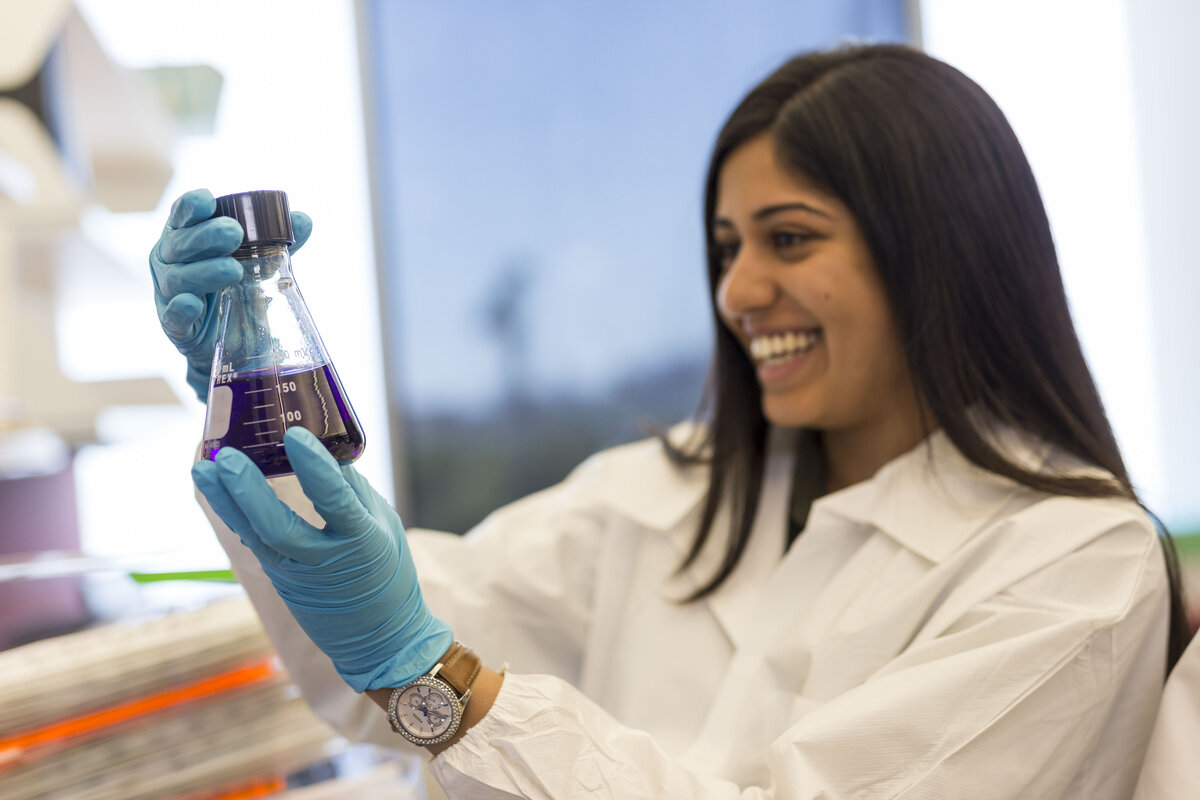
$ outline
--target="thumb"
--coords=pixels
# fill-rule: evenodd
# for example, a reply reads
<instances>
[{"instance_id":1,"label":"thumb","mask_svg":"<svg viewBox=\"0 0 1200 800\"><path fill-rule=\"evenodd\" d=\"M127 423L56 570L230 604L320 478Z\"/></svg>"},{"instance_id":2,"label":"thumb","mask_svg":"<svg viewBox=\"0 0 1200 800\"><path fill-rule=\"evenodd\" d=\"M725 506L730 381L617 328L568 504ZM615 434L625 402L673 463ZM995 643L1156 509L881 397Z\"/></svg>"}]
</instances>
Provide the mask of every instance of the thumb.
<instances>
[{"instance_id":1,"label":"thumb","mask_svg":"<svg viewBox=\"0 0 1200 800\"><path fill-rule=\"evenodd\" d=\"M293 254L302 247L311 235L312 227L312 220L306 213L297 211L292 211L290 216L295 242L289 249L289 253Z\"/></svg>"},{"instance_id":2,"label":"thumb","mask_svg":"<svg viewBox=\"0 0 1200 800\"><path fill-rule=\"evenodd\" d=\"M404 526L398 514L387 501L374 488L365 477L349 464L340 466L343 477L355 493L361 503L377 522L394 533L398 532L402 533Z\"/></svg>"},{"instance_id":3,"label":"thumb","mask_svg":"<svg viewBox=\"0 0 1200 800\"><path fill-rule=\"evenodd\" d=\"M340 467L316 436L303 427L292 427L287 430L284 437L285 452L305 494L312 502L315 509L326 521L328 534L354 538L367 534L379 526L343 476Z\"/></svg>"}]
</instances>

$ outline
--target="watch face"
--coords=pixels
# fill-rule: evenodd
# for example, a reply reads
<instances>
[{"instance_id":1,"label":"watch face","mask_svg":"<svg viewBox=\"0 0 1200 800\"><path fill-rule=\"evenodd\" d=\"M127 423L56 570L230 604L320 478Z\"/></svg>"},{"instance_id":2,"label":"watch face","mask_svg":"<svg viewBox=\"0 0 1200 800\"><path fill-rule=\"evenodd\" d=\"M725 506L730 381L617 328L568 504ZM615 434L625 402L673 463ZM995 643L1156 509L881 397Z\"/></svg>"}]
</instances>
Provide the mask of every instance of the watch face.
<instances>
[{"instance_id":1,"label":"watch face","mask_svg":"<svg viewBox=\"0 0 1200 800\"><path fill-rule=\"evenodd\" d=\"M394 728L411 740L420 744L434 744L449 739L458 728L461 718L462 708L452 689L443 681L425 676L401 690L391 701L390 714Z\"/></svg>"}]
</instances>

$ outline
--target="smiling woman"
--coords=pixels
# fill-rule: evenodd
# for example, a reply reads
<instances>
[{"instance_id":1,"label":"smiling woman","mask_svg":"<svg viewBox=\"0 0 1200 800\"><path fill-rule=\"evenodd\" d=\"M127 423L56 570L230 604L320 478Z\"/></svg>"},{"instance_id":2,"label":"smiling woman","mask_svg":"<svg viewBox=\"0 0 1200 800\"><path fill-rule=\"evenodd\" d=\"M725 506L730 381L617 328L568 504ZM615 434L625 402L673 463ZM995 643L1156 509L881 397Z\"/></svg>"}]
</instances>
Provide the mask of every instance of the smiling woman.
<instances>
[{"instance_id":1,"label":"smiling woman","mask_svg":"<svg viewBox=\"0 0 1200 800\"><path fill-rule=\"evenodd\" d=\"M916 395L886 291L869 248L853 216L842 202L789 173L777 158L775 140L763 134L736 150L720 170L713 242L722 264L717 303L724 323L740 341L756 365L764 415L772 425L822 429L828 474L827 490L836 490L868 478L887 462L914 446L929 433L922 427Z\"/></svg>"},{"instance_id":2,"label":"smiling woman","mask_svg":"<svg viewBox=\"0 0 1200 800\"><path fill-rule=\"evenodd\" d=\"M689 556L695 560L705 545L724 491L732 492L734 511L723 562L701 594L718 587L737 563L754 517L768 423L781 423L789 413L809 414L800 396L819 397L818 385L837 386L839 368L857 389L831 402L817 463L824 474L807 481L823 492L862 477L939 428L972 463L1024 485L1056 494L1137 499L1073 327L1049 225L1036 182L1015 134L992 98L958 70L902 46L879 46L810 54L786 63L747 95L725 124L714 147L706 184L709 278L719 325L711 389L711 422L703 441L684 461L711 447L714 466L702 524ZM828 369L828 380L804 385L812 391L787 391L785 364L748 361L743 354L758 325L773 334L779 318L799 331L821 329L827 366L818 358L796 358L794 378ZM1077 465L1099 466L1101 474L1069 467L1029 469L996 444L995 425L1013 428L1059 448ZM1173 598L1173 658L1187 641L1178 587ZM854 302L840 303L823 272L858 289ZM844 419L879 420L875 436L854 436ZM824 328L848 314L856 317L838 338ZM1173 545L1163 542L1173 583L1177 583ZM829 324L817 315L822 306L833 306ZM841 350L837 338L855 345Z\"/></svg>"},{"instance_id":3,"label":"smiling woman","mask_svg":"<svg viewBox=\"0 0 1200 800\"><path fill-rule=\"evenodd\" d=\"M595 455L557 485L494 512L466 538L408 529L353 466L341 466L297 428L285 442L297 475L269 484L245 456L228 448L192 472L217 532L304 695L341 731L387 745L403 737L436 753L431 767L449 797L710 798L940 797L1123 800L1132 793L1167 671L1185 640L1172 554L1133 490L1073 331L1047 220L1029 166L1003 115L978 86L952 67L908 47L875 45L804 54L791 59L749 92L720 131L709 164L704 206L710 302L717 334L708 405L693 426ZM419 696L429 682L461 716L432 720Z\"/></svg>"}]
</instances>

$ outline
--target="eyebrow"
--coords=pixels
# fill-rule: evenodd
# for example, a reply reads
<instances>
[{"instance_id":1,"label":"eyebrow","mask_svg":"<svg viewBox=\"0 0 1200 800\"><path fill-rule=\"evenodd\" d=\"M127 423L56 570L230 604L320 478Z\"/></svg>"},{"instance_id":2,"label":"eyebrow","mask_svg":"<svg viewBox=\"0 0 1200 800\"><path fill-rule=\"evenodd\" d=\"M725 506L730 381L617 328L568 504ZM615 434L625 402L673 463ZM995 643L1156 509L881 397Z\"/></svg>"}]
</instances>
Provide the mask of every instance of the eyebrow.
<instances>
[{"instance_id":1,"label":"eyebrow","mask_svg":"<svg viewBox=\"0 0 1200 800\"><path fill-rule=\"evenodd\" d=\"M803 211L829 219L833 219L829 214L805 203L799 202L792 202L767 206L757 210L752 216L753 220L760 221L779 213L796 210ZM717 216L712 223L716 226L732 226L731 221Z\"/></svg>"}]
</instances>

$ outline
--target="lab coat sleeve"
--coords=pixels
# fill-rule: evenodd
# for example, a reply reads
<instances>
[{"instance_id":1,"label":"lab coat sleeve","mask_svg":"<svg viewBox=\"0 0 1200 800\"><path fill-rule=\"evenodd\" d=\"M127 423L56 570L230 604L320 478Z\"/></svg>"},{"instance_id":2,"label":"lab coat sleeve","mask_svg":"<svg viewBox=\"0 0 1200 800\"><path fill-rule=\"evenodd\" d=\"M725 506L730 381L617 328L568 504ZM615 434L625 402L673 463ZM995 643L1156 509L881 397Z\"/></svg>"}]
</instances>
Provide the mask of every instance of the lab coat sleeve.
<instances>
[{"instance_id":1,"label":"lab coat sleeve","mask_svg":"<svg viewBox=\"0 0 1200 800\"><path fill-rule=\"evenodd\" d=\"M580 649L587 630L595 549L601 522L579 495L578 481L569 480L496 511L467 537L414 529L406 533L424 596L432 611L451 625L457 639L468 643L489 666L510 663L514 669L546 673L570 680L576 679L580 663ZM290 614L252 553L210 508L200 492L196 495L283 664L313 710L337 731L354 741L366 741L393 748L409 747L390 728L384 714L370 699L349 689L326 656L311 641ZM300 515L316 525L323 525L293 475L269 480L277 495Z\"/></svg>"},{"instance_id":2,"label":"lab coat sleeve","mask_svg":"<svg viewBox=\"0 0 1200 800\"><path fill-rule=\"evenodd\" d=\"M1171 674L1164 693L1139 780L1134 800L1182 800L1186 798L1200 798L1200 760L1197 756L1200 745L1200 636L1196 636Z\"/></svg>"},{"instance_id":3,"label":"lab coat sleeve","mask_svg":"<svg viewBox=\"0 0 1200 800\"><path fill-rule=\"evenodd\" d=\"M384 714L367 696L356 693L341 679L329 658L314 644L294 619L251 551L241 543L239 536L224 524L208 504L202 493L196 491L197 500L212 526L219 542L230 559L232 570L251 601L269 639L292 679L313 711L334 729L351 740L376 743L383 746L396 747L396 734L392 732ZM302 492L294 475L269 481L279 496L301 516L316 524L320 520Z\"/></svg>"},{"instance_id":4,"label":"lab coat sleeve","mask_svg":"<svg viewBox=\"0 0 1200 800\"><path fill-rule=\"evenodd\" d=\"M546 673L577 684L591 618L597 558L606 521L589 503L577 496L576 483L569 477L565 482L511 504L491 514L465 537L412 529L408 535L424 598L434 614L450 624L457 639L469 644L487 664L497 668L506 662L513 671Z\"/></svg>"},{"instance_id":5,"label":"lab coat sleeve","mask_svg":"<svg viewBox=\"0 0 1200 800\"><path fill-rule=\"evenodd\" d=\"M951 626L914 644L860 686L822 702L796 695L792 726L766 745L771 779L768 786L741 786L704 774L704 765L668 757L648 735L620 724L562 680L543 676L511 675L487 717L430 765L448 796L546 798L882 798L1000 798L1129 797L1161 689L1166 638L1167 586L1158 543L1146 524L1128 523L1110 530L1073 553L968 606ZM1099 736L1128 737L1128 762L1085 768ZM1087 577L1108 575L1103 587Z\"/></svg>"}]
</instances>

